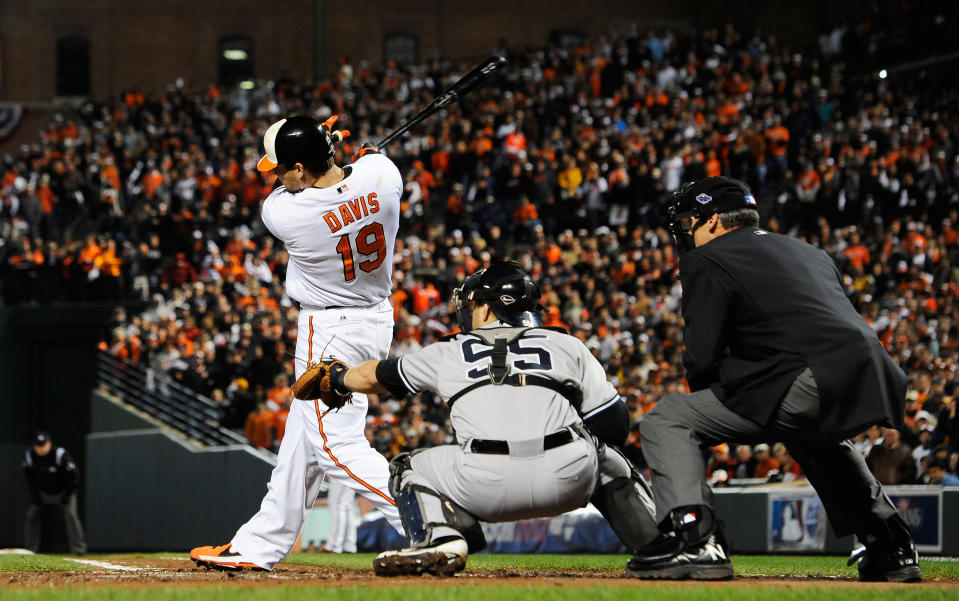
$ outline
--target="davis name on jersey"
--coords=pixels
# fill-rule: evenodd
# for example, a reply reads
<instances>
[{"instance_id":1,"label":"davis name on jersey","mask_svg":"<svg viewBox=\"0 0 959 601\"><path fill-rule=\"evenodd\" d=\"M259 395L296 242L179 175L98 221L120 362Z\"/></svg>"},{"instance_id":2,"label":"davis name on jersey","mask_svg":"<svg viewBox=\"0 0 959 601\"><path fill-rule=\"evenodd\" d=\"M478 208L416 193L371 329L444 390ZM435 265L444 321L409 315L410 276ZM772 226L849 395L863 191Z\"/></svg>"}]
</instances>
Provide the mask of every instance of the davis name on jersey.
<instances>
[{"instance_id":1,"label":"davis name on jersey","mask_svg":"<svg viewBox=\"0 0 959 601\"><path fill-rule=\"evenodd\" d=\"M378 212L380 208L375 191L370 193L368 196L360 196L345 203L340 204L335 211L331 211L323 215L323 219L329 227L331 233L334 233L341 229L344 225L348 225L362 218Z\"/></svg>"}]
</instances>

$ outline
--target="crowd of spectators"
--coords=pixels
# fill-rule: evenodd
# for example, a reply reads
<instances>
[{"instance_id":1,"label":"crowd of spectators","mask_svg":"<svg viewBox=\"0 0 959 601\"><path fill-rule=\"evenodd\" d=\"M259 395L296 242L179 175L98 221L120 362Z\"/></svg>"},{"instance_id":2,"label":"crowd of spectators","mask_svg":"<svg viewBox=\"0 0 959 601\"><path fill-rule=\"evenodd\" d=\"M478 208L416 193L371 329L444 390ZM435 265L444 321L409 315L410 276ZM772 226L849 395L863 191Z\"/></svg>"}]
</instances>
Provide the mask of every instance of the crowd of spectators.
<instances>
[{"instance_id":1,"label":"crowd of spectators","mask_svg":"<svg viewBox=\"0 0 959 601\"><path fill-rule=\"evenodd\" d=\"M849 297L910 379L905 431L865 432L856 441L884 483L950 481L959 458L957 297L959 293L959 87L948 63L901 70L882 80L872 70L880 55L901 42L888 40L881 19L930 20L940 31L958 23L948 3L940 14L901 6L894 14L836 26L807 48L790 48L774 36L735 28L640 31L595 39L579 47L498 48L511 65L501 77L436 117L387 150L406 178L402 221L394 262L395 354L408 353L452 330L445 300L460 280L497 256L517 259L541 285L547 325L565 326L595 353L628 403L635 422L668 392L684 389L677 255L660 223L660 204L683 182L721 173L748 181L757 196L765 228L806 239L831 253L843 272ZM288 405L297 309L282 292L287 254L265 231L257 212L273 181L255 170L262 131L278 117L305 112L321 118L336 113L354 136L338 151L348 157L354 143L381 138L463 73L468 66L435 59L421 65L373 67L344 60L333 78L316 82L268 81L251 90L172 86L160 94L127 93L114 101L91 101L56 115L36 142L3 159L0 204L0 291L5 304L122 300L132 310L119 312L102 349L170 376L223 405L225 426L245 430L258 446L273 448L281 428L266 419ZM403 401L384 395L371 400L367 433L383 454L451 441L445 408L427 394ZM771 444L718 446L704 459L716 486L737 478L795 479L803 474L784 446ZM641 441L634 430L626 451L642 464Z\"/></svg>"}]
</instances>

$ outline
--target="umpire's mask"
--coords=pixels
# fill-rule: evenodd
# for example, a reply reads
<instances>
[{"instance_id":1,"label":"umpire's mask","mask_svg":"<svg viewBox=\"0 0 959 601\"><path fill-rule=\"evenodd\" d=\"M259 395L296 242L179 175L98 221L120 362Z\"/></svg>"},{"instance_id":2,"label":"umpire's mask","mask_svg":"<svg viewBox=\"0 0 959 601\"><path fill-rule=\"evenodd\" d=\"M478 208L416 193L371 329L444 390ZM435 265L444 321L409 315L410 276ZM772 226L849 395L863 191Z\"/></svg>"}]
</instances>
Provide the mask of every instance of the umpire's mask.
<instances>
[{"instance_id":1,"label":"umpire's mask","mask_svg":"<svg viewBox=\"0 0 959 601\"><path fill-rule=\"evenodd\" d=\"M697 220L697 227L705 223L711 215L746 208L756 209L756 201L747 185L739 180L723 176L716 176L685 184L674 193L667 202L665 211L667 229L673 238L676 247L680 254L695 248L693 236L694 229L691 225L693 217Z\"/></svg>"},{"instance_id":2,"label":"umpire's mask","mask_svg":"<svg viewBox=\"0 0 959 601\"><path fill-rule=\"evenodd\" d=\"M453 291L451 300L458 324L462 332L469 332L473 329L472 318L472 303L488 304L495 316L505 323L515 326L535 327L542 325L537 313L545 308L537 303L541 295L538 287L524 270L515 261L498 261L491 264L488 268L480 270L466 278L461 286Z\"/></svg>"}]
</instances>

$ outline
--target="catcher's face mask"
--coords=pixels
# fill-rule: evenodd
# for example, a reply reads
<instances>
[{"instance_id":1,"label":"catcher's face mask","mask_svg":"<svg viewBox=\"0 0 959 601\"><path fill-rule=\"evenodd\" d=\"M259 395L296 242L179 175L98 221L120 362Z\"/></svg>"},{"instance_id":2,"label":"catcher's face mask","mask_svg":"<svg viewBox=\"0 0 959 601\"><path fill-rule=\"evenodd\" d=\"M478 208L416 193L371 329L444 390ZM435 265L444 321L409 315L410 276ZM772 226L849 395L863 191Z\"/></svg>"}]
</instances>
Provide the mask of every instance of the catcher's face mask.
<instances>
[{"instance_id":1,"label":"catcher's face mask","mask_svg":"<svg viewBox=\"0 0 959 601\"><path fill-rule=\"evenodd\" d=\"M462 332L467 333L472 330L472 304L467 297L471 292L464 292L464 285L454 289L451 296L451 310L455 313L458 326Z\"/></svg>"}]
</instances>

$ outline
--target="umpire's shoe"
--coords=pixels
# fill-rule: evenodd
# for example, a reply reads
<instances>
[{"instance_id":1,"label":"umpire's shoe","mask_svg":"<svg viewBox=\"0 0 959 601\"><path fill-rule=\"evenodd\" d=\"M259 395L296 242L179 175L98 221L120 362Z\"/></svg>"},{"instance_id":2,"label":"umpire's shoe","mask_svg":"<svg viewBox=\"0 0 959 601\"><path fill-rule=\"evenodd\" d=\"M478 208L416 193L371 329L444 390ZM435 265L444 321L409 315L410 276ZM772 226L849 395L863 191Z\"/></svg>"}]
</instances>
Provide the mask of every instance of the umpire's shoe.
<instances>
[{"instance_id":1,"label":"umpire's shoe","mask_svg":"<svg viewBox=\"0 0 959 601\"><path fill-rule=\"evenodd\" d=\"M859 533L859 540L865 542L865 547L853 553L847 565L858 562L859 577L861 581L882 582L919 582L922 577L918 559L918 554L909 528L900 514L896 514L873 525L868 533Z\"/></svg>"},{"instance_id":2,"label":"umpire's shoe","mask_svg":"<svg viewBox=\"0 0 959 601\"><path fill-rule=\"evenodd\" d=\"M662 534L630 559L626 567L627 575L635 578L677 580L687 579L700 580L722 580L733 578L733 568L720 524L716 521L710 508L702 506L675 509L669 517L674 529Z\"/></svg>"},{"instance_id":3,"label":"umpire's shoe","mask_svg":"<svg viewBox=\"0 0 959 601\"><path fill-rule=\"evenodd\" d=\"M465 568L466 560L468 553L468 546L464 538L454 537L443 537L433 542L429 547L419 548L410 548L393 551L386 551L376 557L373 564L375 574L381 576L393 576L429 574L445 577L451 576Z\"/></svg>"},{"instance_id":4,"label":"umpire's shoe","mask_svg":"<svg viewBox=\"0 0 959 601\"><path fill-rule=\"evenodd\" d=\"M232 551L231 543L218 546L203 546L195 548L191 551L190 556L197 566L211 569L235 571L240 570L256 570L265 571L265 569L252 562L241 554Z\"/></svg>"},{"instance_id":5,"label":"umpire's shoe","mask_svg":"<svg viewBox=\"0 0 959 601\"><path fill-rule=\"evenodd\" d=\"M919 565L918 553L912 540L898 544L879 542L868 544L860 551L851 557L847 565L851 565L858 561L859 580L870 582L918 582L922 580L922 574Z\"/></svg>"}]
</instances>

